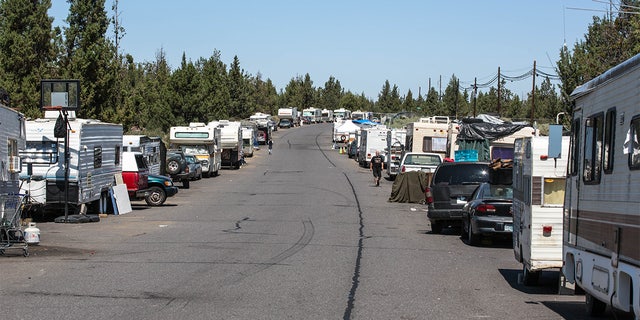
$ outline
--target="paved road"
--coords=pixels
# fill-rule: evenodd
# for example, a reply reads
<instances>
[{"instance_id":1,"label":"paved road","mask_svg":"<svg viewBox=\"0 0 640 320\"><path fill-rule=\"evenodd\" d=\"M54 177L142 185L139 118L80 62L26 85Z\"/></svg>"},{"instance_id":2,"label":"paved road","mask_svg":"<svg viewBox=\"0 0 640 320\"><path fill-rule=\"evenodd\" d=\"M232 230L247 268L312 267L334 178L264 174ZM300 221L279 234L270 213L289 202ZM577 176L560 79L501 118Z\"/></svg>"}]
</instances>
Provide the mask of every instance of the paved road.
<instances>
[{"instance_id":1,"label":"paved road","mask_svg":"<svg viewBox=\"0 0 640 320\"><path fill-rule=\"evenodd\" d=\"M582 297L555 295L556 273L544 273L540 287L526 288L516 282L520 266L515 262L509 242L486 243L481 247L469 247L451 230L442 235L433 235L420 205L387 203L392 182L383 180L380 187L374 187L370 172L330 147L331 127L328 123L276 131L272 156L263 147L241 170L224 170L220 176L195 182L157 209L138 205L131 214L105 217L101 222L80 225L40 223L42 245L32 248L30 257L0 257L0 300L3 319L476 319L584 319Z\"/></svg>"}]
</instances>

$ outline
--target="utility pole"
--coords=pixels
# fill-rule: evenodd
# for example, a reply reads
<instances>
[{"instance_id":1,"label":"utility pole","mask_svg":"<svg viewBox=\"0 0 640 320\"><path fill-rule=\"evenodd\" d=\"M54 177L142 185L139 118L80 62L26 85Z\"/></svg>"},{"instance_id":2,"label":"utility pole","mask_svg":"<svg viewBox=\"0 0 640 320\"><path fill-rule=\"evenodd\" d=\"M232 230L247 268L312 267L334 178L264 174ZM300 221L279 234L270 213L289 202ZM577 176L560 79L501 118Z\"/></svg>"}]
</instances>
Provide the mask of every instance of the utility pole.
<instances>
[{"instance_id":1,"label":"utility pole","mask_svg":"<svg viewBox=\"0 0 640 320\"><path fill-rule=\"evenodd\" d=\"M497 105L497 111L499 118L501 115L501 70L499 66L498 68L498 85L497 100L498 98Z\"/></svg>"},{"instance_id":2,"label":"utility pole","mask_svg":"<svg viewBox=\"0 0 640 320\"><path fill-rule=\"evenodd\" d=\"M473 116L475 119L476 115L476 104L477 98L476 100L477 92L477 78L478 77L474 78L474 83L473 90L474 88L473 95Z\"/></svg>"},{"instance_id":3,"label":"utility pole","mask_svg":"<svg viewBox=\"0 0 640 320\"><path fill-rule=\"evenodd\" d=\"M532 77L533 81L531 99L531 118L530 120L532 126L534 121L535 107L535 90L536 66L536 62L534 59L533 69L533 73Z\"/></svg>"}]
</instances>

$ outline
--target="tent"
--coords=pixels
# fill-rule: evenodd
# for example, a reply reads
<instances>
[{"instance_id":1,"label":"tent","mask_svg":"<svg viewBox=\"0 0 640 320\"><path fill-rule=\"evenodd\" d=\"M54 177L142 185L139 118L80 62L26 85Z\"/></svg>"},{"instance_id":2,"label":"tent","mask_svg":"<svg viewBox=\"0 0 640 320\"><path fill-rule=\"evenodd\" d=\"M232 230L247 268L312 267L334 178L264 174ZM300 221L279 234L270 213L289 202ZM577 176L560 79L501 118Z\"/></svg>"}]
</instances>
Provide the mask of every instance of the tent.
<instances>
[{"instance_id":1,"label":"tent","mask_svg":"<svg viewBox=\"0 0 640 320\"><path fill-rule=\"evenodd\" d=\"M338 133L356 133L359 129L360 131L360 126L357 125L350 121L346 121L346 122L337 128L336 128L335 132Z\"/></svg>"}]
</instances>

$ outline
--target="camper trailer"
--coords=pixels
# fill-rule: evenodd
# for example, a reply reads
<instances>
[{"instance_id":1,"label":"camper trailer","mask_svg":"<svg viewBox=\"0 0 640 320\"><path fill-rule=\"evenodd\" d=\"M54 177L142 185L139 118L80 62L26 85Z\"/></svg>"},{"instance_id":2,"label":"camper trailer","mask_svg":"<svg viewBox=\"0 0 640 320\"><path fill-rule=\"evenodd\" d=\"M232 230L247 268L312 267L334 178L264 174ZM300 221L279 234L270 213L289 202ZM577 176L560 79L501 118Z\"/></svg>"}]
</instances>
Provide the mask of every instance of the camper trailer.
<instances>
[{"instance_id":1,"label":"camper trailer","mask_svg":"<svg viewBox=\"0 0 640 320\"><path fill-rule=\"evenodd\" d=\"M348 120L351 119L351 111L344 108L340 108L333 111L333 115L335 119L336 120L340 119L344 120Z\"/></svg>"},{"instance_id":2,"label":"camper trailer","mask_svg":"<svg viewBox=\"0 0 640 320\"><path fill-rule=\"evenodd\" d=\"M220 146L222 149L222 166L232 168L239 169L241 164L241 157L240 157L243 147L241 124L240 122L225 120L221 120L216 122L210 122L208 126L215 127L219 127L221 132Z\"/></svg>"},{"instance_id":3,"label":"camper trailer","mask_svg":"<svg viewBox=\"0 0 640 320\"><path fill-rule=\"evenodd\" d=\"M166 155L166 150L160 137L149 137L145 135L123 135L123 152L140 152L147 163L149 174L158 175L162 174L164 165L164 158Z\"/></svg>"},{"instance_id":4,"label":"camper trailer","mask_svg":"<svg viewBox=\"0 0 640 320\"><path fill-rule=\"evenodd\" d=\"M109 190L115 183L115 176L122 173L121 156L123 140L123 130L120 124L107 123L96 120L75 118L75 112L70 111L68 117L69 126L68 137L69 163L65 166L65 151L64 138L55 137L54 130L60 111L45 111L45 118L26 121L26 146L20 153L23 162L21 178L27 179L30 172L32 178L21 186L21 193L29 192L31 200L36 204L40 204L51 207L65 203L68 192L68 203L76 205L84 205L100 200L101 204L105 204L109 196ZM69 187L66 193L65 170L68 164L68 178Z\"/></svg>"},{"instance_id":5,"label":"camper trailer","mask_svg":"<svg viewBox=\"0 0 640 320\"><path fill-rule=\"evenodd\" d=\"M4 105L0 105L0 119L2 119L2 123L0 126L0 139L7 142L7 148L1 147L0 150L0 194L14 193L18 193L19 189L19 174L21 171L21 160L19 155L19 151L25 148L26 135L25 130L25 120L22 114Z\"/></svg>"},{"instance_id":6,"label":"camper trailer","mask_svg":"<svg viewBox=\"0 0 640 320\"><path fill-rule=\"evenodd\" d=\"M537 137L517 138L514 143L513 174L513 200L512 204L513 220L513 247L515 259L523 265L523 284L528 285L535 285L542 270L562 267L562 228L563 224L562 213L569 142L569 136L553 138L551 142L548 136L535 136Z\"/></svg>"},{"instance_id":7,"label":"camper trailer","mask_svg":"<svg viewBox=\"0 0 640 320\"><path fill-rule=\"evenodd\" d=\"M432 117L422 118L417 122L407 124L406 140L405 144L407 152L420 152L437 153L441 154L443 158L453 158L456 147L455 143L459 128L457 124L453 122L449 117L443 116L434 116Z\"/></svg>"},{"instance_id":8,"label":"camper trailer","mask_svg":"<svg viewBox=\"0 0 640 320\"><path fill-rule=\"evenodd\" d=\"M242 129L243 151L243 155L246 157L253 157L254 151L254 144L256 140L256 131L252 128L247 127L243 127Z\"/></svg>"},{"instance_id":9,"label":"camper trailer","mask_svg":"<svg viewBox=\"0 0 640 320\"><path fill-rule=\"evenodd\" d=\"M299 126L299 115L296 107L288 107L286 108L280 108L278 111L278 117L280 120L284 119L288 119L290 120L293 127L298 126Z\"/></svg>"},{"instance_id":10,"label":"camper trailer","mask_svg":"<svg viewBox=\"0 0 640 320\"><path fill-rule=\"evenodd\" d=\"M321 109L313 108L307 108L302 110L302 116L310 121L310 123L319 123L321 118Z\"/></svg>"},{"instance_id":11,"label":"camper trailer","mask_svg":"<svg viewBox=\"0 0 640 320\"><path fill-rule=\"evenodd\" d=\"M321 115L320 122L324 122L325 123L334 121L334 115L332 110L326 109L322 109L321 111Z\"/></svg>"},{"instance_id":12,"label":"camper trailer","mask_svg":"<svg viewBox=\"0 0 640 320\"><path fill-rule=\"evenodd\" d=\"M217 176L221 167L221 162L220 129L200 123L189 123L189 126L178 126L170 128L170 148L182 150L185 155L193 155L201 162L203 175L208 177Z\"/></svg>"},{"instance_id":13,"label":"camper trailer","mask_svg":"<svg viewBox=\"0 0 640 320\"><path fill-rule=\"evenodd\" d=\"M273 128L271 124L271 119L270 115L258 112L250 117L250 121L256 124L257 130L255 133L258 144L265 145L271 137Z\"/></svg>"},{"instance_id":14,"label":"camper trailer","mask_svg":"<svg viewBox=\"0 0 640 320\"><path fill-rule=\"evenodd\" d=\"M564 206L563 256L564 260L563 273L567 280L584 290L587 309L593 315L602 313L607 306L627 312L634 312L636 319L640 314L640 117L640 56L639 54L575 89L570 96L573 103L570 155L568 165Z\"/></svg>"},{"instance_id":15,"label":"camper trailer","mask_svg":"<svg viewBox=\"0 0 640 320\"><path fill-rule=\"evenodd\" d=\"M391 179L395 179L395 178L399 172L400 164L405 151L405 146L407 130L405 129L391 129L387 131L387 146L385 150L386 156L386 163L385 167L388 175Z\"/></svg>"},{"instance_id":16,"label":"camper trailer","mask_svg":"<svg viewBox=\"0 0 640 320\"><path fill-rule=\"evenodd\" d=\"M384 127L373 127L360 130L360 140L358 158L358 163L363 167L368 167L370 163L371 158L376 155L376 151L379 151L381 156L385 157L385 150L387 147L387 132L388 130Z\"/></svg>"}]
</instances>

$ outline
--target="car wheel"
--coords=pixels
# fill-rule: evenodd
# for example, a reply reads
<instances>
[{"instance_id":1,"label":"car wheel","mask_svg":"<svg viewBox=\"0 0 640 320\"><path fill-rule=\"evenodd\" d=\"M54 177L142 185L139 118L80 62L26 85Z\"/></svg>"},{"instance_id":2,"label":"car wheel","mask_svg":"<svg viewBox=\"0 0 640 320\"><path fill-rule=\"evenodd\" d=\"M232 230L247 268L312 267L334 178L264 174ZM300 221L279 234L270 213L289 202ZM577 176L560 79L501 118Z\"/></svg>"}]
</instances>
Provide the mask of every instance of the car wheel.
<instances>
[{"instance_id":1,"label":"car wheel","mask_svg":"<svg viewBox=\"0 0 640 320\"><path fill-rule=\"evenodd\" d=\"M178 174L180 171L180 165L179 161L175 159L172 159L167 162L167 167L166 169L169 174Z\"/></svg>"},{"instance_id":2,"label":"car wheel","mask_svg":"<svg viewBox=\"0 0 640 320\"><path fill-rule=\"evenodd\" d=\"M471 222L469 220L467 223L467 233L466 231L467 237L467 244L474 246L478 244L479 242L480 235L474 234L472 228Z\"/></svg>"},{"instance_id":3,"label":"car wheel","mask_svg":"<svg viewBox=\"0 0 640 320\"><path fill-rule=\"evenodd\" d=\"M590 294L587 292L585 292L586 312L591 316L598 316L603 314L605 310L607 305L603 302L594 297Z\"/></svg>"},{"instance_id":4,"label":"car wheel","mask_svg":"<svg viewBox=\"0 0 640 320\"><path fill-rule=\"evenodd\" d=\"M190 187L190 180L188 179L184 179L183 181L182 179L182 184L185 189L189 189Z\"/></svg>"},{"instance_id":5,"label":"car wheel","mask_svg":"<svg viewBox=\"0 0 640 320\"><path fill-rule=\"evenodd\" d=\"M525 264L523 264L523 272L522 270L523 278L523 284L526 286L534 286L538 284L539 277L540 275L540 271L534 272L529 271Z\"/></svg>"},{"instance_id":6,"label":"car wheel","mask_svg":"<svg viewBox=\"0 0 640 320\"><path fill-rule=\"evenodd\" d=\"M164 190L160 187L156 186L153 186L149 188L150 194L146 197L145 198L146 203L150 206L160 206L165 202L166 198L166 194Z\"/></svg>"},{"instance_id":7,"label":"car wheel","mask_svg":"<svg viewBox=\"0 0 640 320\"><path fill-rule=\"evenodd\" d=\"M431 229L433 234L439 234L442 232L443 226L441 222L433 221L435 222L431 222Z\"/></svg>"}]
</instances>

